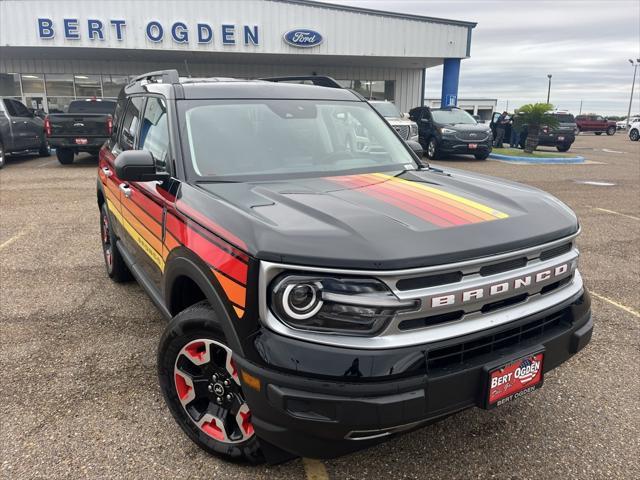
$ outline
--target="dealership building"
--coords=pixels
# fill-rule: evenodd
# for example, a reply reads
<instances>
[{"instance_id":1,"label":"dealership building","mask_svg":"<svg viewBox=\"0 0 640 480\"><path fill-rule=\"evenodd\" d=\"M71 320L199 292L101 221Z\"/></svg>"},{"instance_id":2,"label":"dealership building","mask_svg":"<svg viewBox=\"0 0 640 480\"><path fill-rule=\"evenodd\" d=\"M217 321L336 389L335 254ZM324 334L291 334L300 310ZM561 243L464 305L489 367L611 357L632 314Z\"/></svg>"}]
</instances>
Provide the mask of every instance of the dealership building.
<instances>
[{"instance_id":1,"label":"dealership building","mask_svg":"<svg viewBox=\"0 0 640 480\"><path fill-rule=\"evenodd\" d=\"M21 99L28 107L62 112L73 98L113 98L133 76L150 71L175 68L183 75L252 78L295 75L328 75L368 98L393 101L404 112L424 102L424 87L429 68L444 64L441 104L456 105L461 60L469 57L474 23L367 9L302 0L218 0L133 1L39 0L30 1L4 0L0 3L0 96Z\"/></svg>"}]
</instances>

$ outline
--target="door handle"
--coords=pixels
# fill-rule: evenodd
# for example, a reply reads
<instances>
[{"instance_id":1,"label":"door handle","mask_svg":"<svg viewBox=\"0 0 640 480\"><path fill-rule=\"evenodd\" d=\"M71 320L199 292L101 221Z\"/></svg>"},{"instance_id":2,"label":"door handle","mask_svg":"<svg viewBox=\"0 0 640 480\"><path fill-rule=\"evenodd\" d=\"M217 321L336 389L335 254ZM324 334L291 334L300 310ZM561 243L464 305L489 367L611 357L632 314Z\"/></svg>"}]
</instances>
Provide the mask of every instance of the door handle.
<instances>
[{"instance_id":1,"label":"door handle","mask_svg":"<svg viewBox=\"0 0 640 480\"><path fill-rule=\"evenodd\" d=\"M128 184L124 183L119 184L119 188L126 198L130 198L132 193L132 191Z\"/></svg>"},{"instance_id":2,"label":"door handle","mask_svg":"<svg viewBox=\"0 0 640 480\"><path fill-rule=\"evenodd\" d=\"M103 173L106 177L110 177L114 174L113 173L108 167L102 167L102 171Z\"/></svg>"}]
</instances>

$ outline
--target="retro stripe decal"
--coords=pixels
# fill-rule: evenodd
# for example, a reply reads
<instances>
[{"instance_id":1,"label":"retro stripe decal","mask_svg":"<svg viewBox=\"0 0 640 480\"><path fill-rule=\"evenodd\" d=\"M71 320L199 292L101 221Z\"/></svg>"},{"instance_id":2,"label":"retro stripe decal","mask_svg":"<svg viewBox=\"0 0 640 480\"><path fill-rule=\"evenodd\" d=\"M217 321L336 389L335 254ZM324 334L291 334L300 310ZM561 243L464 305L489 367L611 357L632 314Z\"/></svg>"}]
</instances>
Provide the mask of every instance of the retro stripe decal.
<instances>
[{"instance_id":1,"label":"retro stripe decal","mask_svg":"<svg viewBox=\"0 0 640 480\"><path fill-rule=\"evenodd\" d=\"M472 200L423 183L410 181L386 174L377 173L369 174L327 178L329 180L354 189L383 202L391 205L439 227L445 228L508 218L509 215L491 207Z\"/></svg>"}]
</instances>

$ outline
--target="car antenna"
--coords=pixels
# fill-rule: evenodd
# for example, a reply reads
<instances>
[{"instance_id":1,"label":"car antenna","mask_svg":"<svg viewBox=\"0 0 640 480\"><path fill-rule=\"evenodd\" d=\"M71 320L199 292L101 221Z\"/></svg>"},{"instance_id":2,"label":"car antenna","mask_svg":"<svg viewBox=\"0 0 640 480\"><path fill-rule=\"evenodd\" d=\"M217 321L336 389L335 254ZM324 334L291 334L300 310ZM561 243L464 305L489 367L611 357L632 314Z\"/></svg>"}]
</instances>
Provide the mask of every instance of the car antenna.
<instances>
[{"instance_id":1,"label":"car antenna","mask_svg":"<svg viewBox=\"0 0 640 480\"><path fill-rule=\"evenodd\" d=\"M187 73L188 78L192 78L192 76L190 72L187 59L184 59L185 68Z\"/></svg>"}]
</instances>

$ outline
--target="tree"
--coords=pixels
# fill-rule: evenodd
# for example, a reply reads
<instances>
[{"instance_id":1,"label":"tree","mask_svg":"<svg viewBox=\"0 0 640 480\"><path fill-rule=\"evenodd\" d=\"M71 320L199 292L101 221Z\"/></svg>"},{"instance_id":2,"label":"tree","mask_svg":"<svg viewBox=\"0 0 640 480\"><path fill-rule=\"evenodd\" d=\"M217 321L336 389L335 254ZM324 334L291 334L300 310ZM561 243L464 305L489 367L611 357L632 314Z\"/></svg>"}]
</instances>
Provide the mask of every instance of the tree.
<instances>
[{"instance_id":1,"label":"tree","mask_svg":"<svg viewBox=\"0 0 640 480\"><path fill-rule=\"evenodd\" d=\"M540 130L544 127L551 129L558 126L558 121L556 117L549 113L553 110L553 105L545 103L537 103L533 104L528 104L524 105L518 109L518 116L521 123L527 126L527 134L524 151L531 154L538 146Z\"/></svg>"}]
</instances>

